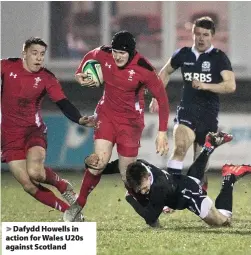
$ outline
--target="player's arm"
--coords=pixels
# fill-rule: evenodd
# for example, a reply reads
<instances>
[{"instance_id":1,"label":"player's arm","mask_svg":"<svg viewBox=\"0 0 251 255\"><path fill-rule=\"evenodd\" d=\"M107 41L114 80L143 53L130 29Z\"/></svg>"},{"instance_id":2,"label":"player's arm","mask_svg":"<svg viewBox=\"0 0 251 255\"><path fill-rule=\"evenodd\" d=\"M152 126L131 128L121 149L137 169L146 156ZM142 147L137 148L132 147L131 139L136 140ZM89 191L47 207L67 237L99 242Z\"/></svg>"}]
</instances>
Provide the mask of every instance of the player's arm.
<instances>
[{"instance_id":1,"label":"player's arm","mask_svg":"<svg viewBox=\"0 0 251 255\"><path fill-rule=\"evenodd\" d=\"M223 81L217 84L208 83L204 83L197 81L194 80L192 84L193 87L200 90L205 90L216 93L222 94L226 94L235 92L236 88L236 85L235 76L233 72L234 71L224 70L219 74L221 74Z\"/></svg>"},{"instance_id":2,"label":"player's arm","mask_svg":"<svg viewBox=\"0 0 251 255\"><path fill-rule=\"evenodd\" d=\"M55 102L65 116L73 122L74 122L81 125L89 127L93 127L94 125L94 120L92 116L82 116L78 109L66 98L65 98Z\"/></svg>"},{"instance_id":3,"label":"player's arm","mask_svg":"<svg viewBox=\"0 0 251 255\"><path fill-rule=\"evenodd\" d=\"M150 200L147 206L143 206L132 196L127 196L126 199L127 201L141 217L145 219L146 223L147 224L151 226L152 226L157 222L158 218L162 211L164 206L164 199L162 198L158 198L156 199L155 195L162 195L157 193L150 197Z\"/></svg>"},{"instance_id":4,"label":"player's arm","mask_svg":"<svg viewBox=\"0 0 251 255\"><path fill-rule=\"evenodd\" d=\"M170 77L170 76L175 70L172 66L171 64L172 58L170 58L160 71L159 74L160 77L164 85L164 87L166 87L169 81Z\"/></svg>"},{"instance_id":5,"label":"player's arm","mask_svg":"<svg viewBox=\"0 0 251 255\"><path fill-rule=\"evenodd\" d=\"M169 103L167 94L162 82L160 78L156 73L155 71L151 71L153 72L149 72L144 83L153 96L157 101L159 105L159 131L167 132L167 127L169 116Z\"/></svg>"},{"instance_id":6,"label":"player's arm","mask_svg":"<svg viewBox=\"0 0 251 255\"><path fill-rule=\"evenodd\" d=\"M167 62L160 71L159 74L164 86L164 88L166 88L169 81L171 75L174 71L180 67L182 62L183 56L183 49L179 49L175 51L171 58L169 58ZM159 105L156 99L156 98L153 97L150 103L149 107L149 111L152 113L157 113L159 110Z\"/></svg>"},{"instance_id":7,"label":"player's arm","mask_svg":"<svg viewBox=\"0 0 251 255\"><path fill-rule=\"evenodd\" d=\"M97 56L100 49L98 48L95 49L87 53L83 58L80 63L80 64L77 69L75 73L75 78L78 83L82 86L93 87L95 86L96 88L96 83L92 80L86 79L87 77L87 75L82 72L83 67L86 61L90 60L91 59L97 59Z\"/></svg>"},{"instance_id":8,"label":"player's arm","mask_svg":"<svg viewBox=\"0 0 251 255\"><path fill-rule=\"evenodd\" d=\"M173 54L171 58L169 58L167 62L160 71L159 74L160 77L165 87L166 87L169 81L170 77L170 76L174 71L180 67L183 61L184 52L186 51L186 48L180 48L182 49L177 49Z\"/></svg>"},{"instance_id":9,"label":"player's arm","mask_svg":"<svg viewBox=\"0 0 251 255\"><path fill-rule=\"evenodd\" d=\"M78 124L90 127L94 126L94 120L90 117L86 116L82 116L78 109L67 99L65 95L59 82L53 74L48 71L50 73L51 77L50 77L47 85L46 86L46 90L51 100L56 103L59 108L66 117L72 121Z\"/></svg>"},{"instance_id":10,"label":"player's arm","mask_svg":"<svg viewBox=\"0 0 251 255\"><path fill-rule=\"evenodd\" d=\"M161 80L157 74L153 71L149 74L148 80L145 83L147 87L153 96L154 96L158 103L159 107L159 131L157 135L155 143L156 145L156 152L160 154L161 155L166 155L168 151L167 130L168 126L169 112L169 103L166 90L165 89Z\"/></svg>"},{"instance_id":11,"label":"player's arm","mask_svg":"<svg viewBox=\"0 0 251 255\"><path fill-rule=\"evenodd\" d=\"M218 54L218 62L217 60L218 67L217 67L222 78L222 82L218 83L219 84L207 83L203 83L198 81L194 81L192 82L192 86L196 89L200 90L204 90L216 93L223 94L232 93L236 90L236 86L235 75L232 69L231 63L227 56L226 57L225 53L220 51Z\"/></svg>"}]
</instances>

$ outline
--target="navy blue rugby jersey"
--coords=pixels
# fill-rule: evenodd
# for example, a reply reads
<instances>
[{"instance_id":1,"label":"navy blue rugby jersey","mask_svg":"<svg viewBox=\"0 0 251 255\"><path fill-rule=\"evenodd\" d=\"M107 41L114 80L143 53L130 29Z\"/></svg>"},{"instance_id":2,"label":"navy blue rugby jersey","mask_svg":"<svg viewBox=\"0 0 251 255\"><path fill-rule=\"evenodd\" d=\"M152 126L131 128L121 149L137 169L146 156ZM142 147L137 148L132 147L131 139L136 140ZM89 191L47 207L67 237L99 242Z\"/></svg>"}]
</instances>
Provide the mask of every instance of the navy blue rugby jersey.
<instances>
[{"instance_id":1,"label":"navy blue rugby jersey","mask_svg":"<svg viewBox=\"0 0 251 255\"><path fill-rule=\"evenodd\" d=\"M204 111L216 114L217 116L219 109L219 96L215 93L209 91L205 91L199 90L192 88L192 80L198 80L205 83L215 84L219 83L223 81L222 77L220 73L224 70L232 71L232 67L230 61L224 52L212 46L204 53L200 54L192 47L184 47L176 51L173 55L171 59L171 67L177 70L180 66L183 79L183 93L181 101L181 106L194 109L204 109ZM216 84L211 86L217 86Z\"/></svg>"}]
</instances>

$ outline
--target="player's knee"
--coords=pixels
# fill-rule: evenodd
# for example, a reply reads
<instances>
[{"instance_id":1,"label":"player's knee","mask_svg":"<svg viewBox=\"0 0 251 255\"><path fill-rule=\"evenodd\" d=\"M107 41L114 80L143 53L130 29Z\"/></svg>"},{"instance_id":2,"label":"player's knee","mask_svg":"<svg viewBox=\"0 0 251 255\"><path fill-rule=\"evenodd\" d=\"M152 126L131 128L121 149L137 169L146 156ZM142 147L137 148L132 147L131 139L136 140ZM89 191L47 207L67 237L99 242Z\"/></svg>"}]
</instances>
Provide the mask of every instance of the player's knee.
<instances>
[{"instance_id":1,"label":"player's knee","mask_svg":"<svg viewBox=\"0 0 251 255\"><path fill-rule=\"evenodd\" d=\"M23 184L22 184L24 191L32 195L35 195L37 189L32 183L28 182Z\"/></svg>"},{"instance_id":2,"label":"player's knee","mask_svg":"<svg viewBox=\"0 0 251 255\"><path fill-rule=\"evenodd\" d=\"M86 168L88 168L89 172L90 172L94 175L98 175L102 173L105 168L107 164L98 154L93 153L93 154L90 155L86 157L85 162Z\"/></svg>"},{"instance_id":3,"label":"player's knee","mask_svg":"<svg viewBox=\"0 0 251 255\"><path fill-rule=\"evenodd\" d=\"M37 166L29 167L27 170L29 177L33 180L40 182L44 180L43 167L39 165L40 166Z\"/></svg>"},{"instance_id":4,"label":"player's knee","mask_svg":"<svg viewBox=\"0 0 251 255\"><path fill-rule=\"evenodd\" d=\"M89 172L94 175L96 176L102 174L103 170L104 169L100 170L97 170L90 167L88 167Z\"/></svg>"},{"instance_id":5,"label":"player's knee","mask_svg":"<svg viewBox=\"0 0 251 255\"><path fill-rule=\"evenodd\" d=\"M214 225L217 226L230 226L231 218L231 217L226 216L222 214L219 212L218 211L215 215L214 220Z\"/></svg>"},{"instance_id":6,"label":"player's knee","mask_svg":"<svg viewBox=\"0 0 251 255\"><path fill-rule=\"evenodd\" d=\"M211 226L219 227L224 226L229 226L230 223L228 219L227 218L223 219L218 217L216 217L208 224Z\"/></svg>"},{"instance_id":7,"label":"player's knee","mask_svg":"<svg viewBox=\"0 0 251 255\"><path fill-rule=\"evenodd\" d=\"M174 150L174 155L177 156L181 157L185 157L186 153L187 153L187 149L186 144L184 141L178 141L180 142L176 142Z\"/></svg>"},{"instance_id":8,"label":"player's knee","mask_svg":"<svg viewBox=\"0 0 251 255\"><path fill-rule=\"evenodd\" d=\"M203 219L208 225L217 227L224 226L229 226L231 218L226 216L222 214L213 206L209 211L208 216Z\"/></svg>"}]
</instances>

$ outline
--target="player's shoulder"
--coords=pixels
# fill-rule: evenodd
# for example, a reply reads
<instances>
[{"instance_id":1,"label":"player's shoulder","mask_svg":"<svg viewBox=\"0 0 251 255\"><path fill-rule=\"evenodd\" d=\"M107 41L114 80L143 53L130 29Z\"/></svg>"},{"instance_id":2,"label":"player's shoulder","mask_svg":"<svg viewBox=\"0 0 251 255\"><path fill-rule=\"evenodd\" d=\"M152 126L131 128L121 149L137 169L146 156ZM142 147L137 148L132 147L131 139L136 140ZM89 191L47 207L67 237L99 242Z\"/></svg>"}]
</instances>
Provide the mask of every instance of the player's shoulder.
<instances>
[{"instance_id":1,"label":"player's shoulder","mask_svg":"<svg viewBox=\"0 0 251 255\"><path fill-rule=\"evenodd\" d=\"M180 52L183 53L191 53L192 51L192 47L183 47L177 50Z\"/></svg>"},{"instance_id":2,"label":"player's shoulder","mask_svg":"<svg viewBox=\"0 0 251 255\"><path fill-rule=\"evenodd\" d=\"M103 45L99 47L99 49L101 52L111 54L112 53L112 49L111 46Z\"/></svg>"},{"instance_id":3,"label":"player's shoulder","mask_svg":"<svg viewBox=\"0 0 251 255\"><path fill-rule=\"evenodd\" d=\"M135 57L135 62L138 68L140 68L146 71L150 71L151 72L155 71L155 69L152 65L145 57L138 53L137 53Z\"/></svg>"},{"instance_id":4,"label":"player's shoulder","mask_svg":"<svg viewBox=\"0 0 251 255\"><path fill-rule=\"evenodd\" d=\"M15 71L19 69L22 65L22 61L21 58L4 58L6 59L1 59L1 65L2 73L4 73L10 69L12 70L10 71Z\"/></svg>"},{"instance_id":5,"label":"player's shoulder","mask_svg":"<svg viewBox=\"0 0 251 255\"><path fill-rule=\"evenodd\" d=\"M46 68L43 68L42 73L46 78L50 80L54 80L58 82L58 80L55 74L50 70Z\"/></svg>"},{"instance_id":6,"label":"player's shoulder","mask_svg":"<svg viewBox=\"0 0 251 255\"><path fill-rule=\"evenodd\" d=\"M8 59L4 59L11 63L15 63L16 62L21 61L21 58L6 58Z\"/></svg>"},{"instance_id":7,"label":"player's shoulder","mask_svg":"<svg viewBox=\"0 0 251 255\"><path fill-rule=\"evenodd\" d=\"M192 54L192 47L181 47L183 48L179 48L175 50L172 56L173 57L179 56L182 55Z\"/></svg>"},{"instance_id":8,"label":"player's shoulder","mask_svg":"<svg viewBox=\"0 0 251 255\"><path fill-rule=\"evenodd\" d=\"M143 159L137 159L137 162L142 163L148 166L148 165L152 165L150 163Z\"/></svg>"},{"instance_id":9,"label":"player's shoulder","mask_svg":"<svg viewBox=\"0 0 251 255\"><path fill-rule=\"evenodd\" d=\"M1 59L1 63L5 63L10 65L13 64L21 62L21 58L3 58L5 59Z\"/></svg>"},{"instance_id":10,"label":"player's shoulder","mask_svg":"<svg viewBox=\"0 0 251 255\"><path fill-rule=\"evenodd\" d=\"M112 49L111 47L106 45L101 45L103 46L100 46L92 50L91 53L92 57L97 58L97 60L101 60L108 55L109 56L111 57L112 55Z\"/></svg>"},{"instance_id":11,"label":"player's shoulder","mask_svg":"<svg viewBox=\"0 0 251 255\"><path fill-rule=\"evenodd\" d=\"M139 162L149 169L153 174L154 176L155 174L160 175L158 174L162 175L162 173L161 169L154 165L143 159L137 159L137 162Z\"/></svg>"},{"instance_id":12,"label":"player's shoulder","mask_svg":"<svg viewBox=\"0 0 251 255\"><path fill-rule=\"evenodd\" d=\"M211 52L209 53L212 55L225 58L226 56L227 58L227 54L225 52L218 48L213 48Z\"/></svg>"},{"instance_id":13,"label":"player's shoulder","mask_svg":"<svg viewBox=\"0 0 251 255\"><path fill-rule=\"evenodd\" d=\"M46 68L43 68L43 72L47 75L52 78L56 78L55 74L50 70Z\"/></svg>"}]
</instances>

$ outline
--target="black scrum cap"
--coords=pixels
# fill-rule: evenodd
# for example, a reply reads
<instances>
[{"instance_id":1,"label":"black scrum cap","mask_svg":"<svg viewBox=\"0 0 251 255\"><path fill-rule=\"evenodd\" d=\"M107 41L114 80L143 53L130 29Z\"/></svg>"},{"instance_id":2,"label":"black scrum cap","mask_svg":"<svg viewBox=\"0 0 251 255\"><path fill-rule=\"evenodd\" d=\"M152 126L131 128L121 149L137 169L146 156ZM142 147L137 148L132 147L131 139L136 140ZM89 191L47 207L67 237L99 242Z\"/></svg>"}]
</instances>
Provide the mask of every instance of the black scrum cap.
<instances>
[{"instance_id":1,"label":"black scrum cap","mask_svg":"<svg viewBox=\"0 0 251 255\"><path fill-rule=\"evenodd\" d=\"M112 41L112 48L116 50L120 50L128 52L130 57L133 57L134 55L135 50L136 46L136 42L135 38L130 32L126 31L119 31L113 36Z\"/></svg>"}]
</instances>

